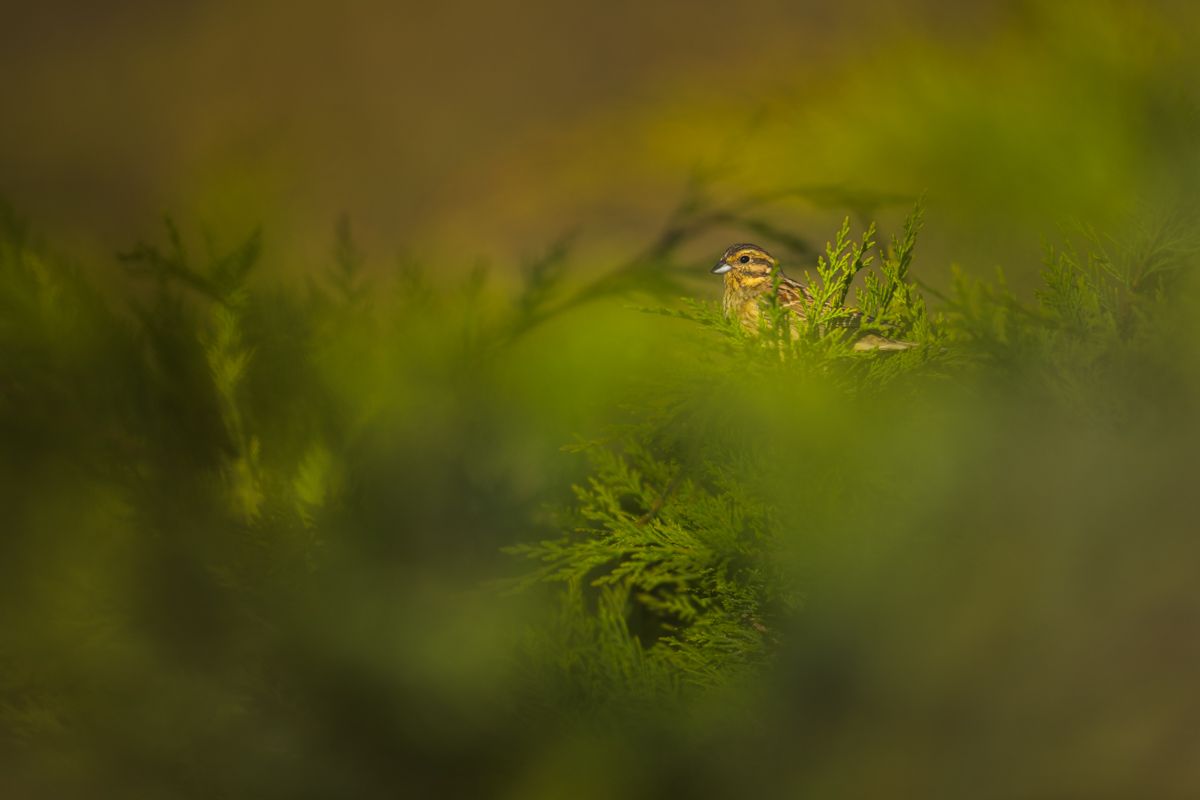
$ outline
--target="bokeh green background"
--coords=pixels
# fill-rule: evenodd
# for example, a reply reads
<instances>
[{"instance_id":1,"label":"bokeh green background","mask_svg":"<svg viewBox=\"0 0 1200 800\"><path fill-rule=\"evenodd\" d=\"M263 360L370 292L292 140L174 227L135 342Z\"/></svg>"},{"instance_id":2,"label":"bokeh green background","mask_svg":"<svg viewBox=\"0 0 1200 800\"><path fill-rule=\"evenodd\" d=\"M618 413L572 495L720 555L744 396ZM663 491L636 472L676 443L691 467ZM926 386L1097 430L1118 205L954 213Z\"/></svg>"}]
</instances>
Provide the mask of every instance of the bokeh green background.
<instances>
[{"instance_id":1,"label":"bokeh green background","mask_svg":"<svg viewBox=\"0 0 1200 800\"><path fill-rule=\"evenodd\" d=\"M1191 796L1198 792L1194 485L1200 362L1194 278L1200 146L1200 14L1190 2L753 3L443 4L49 3L8 10L0 35L0 192L5 198L0 269L0 795L18 797L672 796L999 797ZM778 512L791 536L779 557L804 588L804 611L781 631L773 665L723 687L607 707L530 662L525 643L558 612L554 593L503 594L494 583L523 569L499 548L556 533L546 507L570 503L590 464L561 446L651 418L663 396L692 387L704 405L698 444L743 436L748 485ZM927 215L912 271L947 317L946 362L881 392L851 392L813 370L763 382L714 379L708 359L721 345L702 327L633 310L720 292L706 268L731 240L763 239L799 277L844 216L892 234L919 195ZM1113 290L1115 315L1058 316L1035 302L1044 243L1071 241L1141 275L1157 264L1178 279ZM952 292L952 265L974 280L1003 267L1016 297ZM160 222L165 212L180 225L180 250Z\"/></svg>"},{"instance_id":2,"label":"bokeh green background","mask_svg":"<svg viewBox=\"0 0 1200 800\"><path fill-rule=\"evenodd\" d=\"M778 3L531 4L513 8L476 3L303 5L267 2L91 5L57 0L8 11L0 37L6 124L0 132L0 189L40 224L104 256L150 233L164 212L232 234L264 223L280 270L311 268L327 245L334 219L348 213L366 249L386 263L400 250L453 267L480 256L508 264L570 230L603 259L650 235L678 197L684 174L697 168L720 169L729 193L811 186L930 195L941 223L929 236L948 243L927 268L940 270L951 260L1018 270L1038 253L1038 239L1066 218L1115 225L1135 202L1175 201L1194 183L1195 13L1189 2L1113 3L1034 2ZM704 259L734 231L721 231L692 254ZM800 208L787 219L793 228L811 221L812 208Z\"/></svg>"}]
</instances>

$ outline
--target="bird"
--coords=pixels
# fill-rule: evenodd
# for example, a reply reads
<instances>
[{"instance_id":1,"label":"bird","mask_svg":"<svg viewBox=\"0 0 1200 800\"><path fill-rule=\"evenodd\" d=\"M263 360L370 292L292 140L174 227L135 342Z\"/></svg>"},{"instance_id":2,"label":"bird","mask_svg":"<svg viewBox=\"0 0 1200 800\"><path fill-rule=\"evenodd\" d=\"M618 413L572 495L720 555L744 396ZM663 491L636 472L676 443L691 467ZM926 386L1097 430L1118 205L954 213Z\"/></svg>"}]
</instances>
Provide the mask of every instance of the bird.
<instances>
[{"instance_id":1,"label":"bird","mask_svg":"<svg viewBox=\"0 0 1200 800\"><path fill-rule=\"evenodd\" d=\"M750 332L757 334L762 307L774 289L780 306L805 319L814 302L813 294L802 284L782 274L778 260L762 247L749 243L740 243L729 246L712 270L712 274L724 275L723 311L727 319L736 319ZM865 333L855 341L853 349L857 351L900 351L915 347L915 343L895 340L871 333ZM843 306L844 313L828 324L838 327L857 330L863 326L864 316L860 310Z\"/></svg>"}]
</instances>

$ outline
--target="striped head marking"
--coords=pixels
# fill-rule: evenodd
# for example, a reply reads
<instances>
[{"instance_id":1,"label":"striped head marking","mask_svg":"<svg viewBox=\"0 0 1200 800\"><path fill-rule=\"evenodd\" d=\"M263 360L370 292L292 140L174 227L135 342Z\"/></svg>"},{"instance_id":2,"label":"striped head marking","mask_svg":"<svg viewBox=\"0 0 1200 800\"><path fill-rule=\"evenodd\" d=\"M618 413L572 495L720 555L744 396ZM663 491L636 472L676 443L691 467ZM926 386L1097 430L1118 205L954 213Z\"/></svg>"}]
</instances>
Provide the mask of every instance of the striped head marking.
<instances>
[{"instance_id":1,"label":"striped head marking","mask_svg":"<svg viewBox=\"0 0 1200 800\"><path fill-rule=\"evenodd\" d=\"M777 260L762 248L753 244L743 243L730 246L711 270L712 274L719 274L734 273L729 277L762 278L769 276L778 264Z\"/></svg>"}]
</instances>

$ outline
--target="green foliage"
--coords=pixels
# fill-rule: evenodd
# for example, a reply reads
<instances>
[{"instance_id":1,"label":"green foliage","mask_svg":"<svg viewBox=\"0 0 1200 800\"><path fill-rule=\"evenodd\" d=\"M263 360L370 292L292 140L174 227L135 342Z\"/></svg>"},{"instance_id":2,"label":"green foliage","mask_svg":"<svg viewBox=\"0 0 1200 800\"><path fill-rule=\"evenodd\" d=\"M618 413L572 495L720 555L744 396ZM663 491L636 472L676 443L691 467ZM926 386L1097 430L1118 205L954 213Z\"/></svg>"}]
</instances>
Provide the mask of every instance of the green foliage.
<instances>
[{"instance_id":1,"label":"green foliage","mask_svg":"<svg viewBox=\"0 0 1200 800\"><path fill-rule=\"evenodd\" d=\"M1192 252L1176 240L1170 252L1117 262L1091 233L1086 258L1071 247L1048 250L1037 306L1026 305L1005 287L957 276L945 316L933 321L909 272L922 216L919 206L879 261L878 274L872 270L875 226L852 241L847 219L807 279L814 311L804 321L773 303L756 335L723 318L717 305L694 302L658 313L696 323L713 332L712 346L683 384L655 386L660 396L640 398L630 421L608 440L576 448L588 455L593 470L585 483L575 486L576 504L559 518L563 536L507 549L537 564L515 586L561 585L562 620L530 646L535 661L571 652L569 674L587 664L586 708L621 708L653 687L664 698L735 682L769 664L806 591L795 570L778 567L795 543L841 527L835 516L864 494L883 496L899 464L882 461L881 441L873 442L858 414L883 415L929 393L929 381L967 384L976 376L1000 376L1086 416L1110 417L1127 393L1112 391L1118 362L1145 358L1174 299L1164 288L1165 279L1178 279ZM790 518L779 496L763 492L774 470L792 462L765 442L796 427L828 425L862 449L833 452L803 495L799 519ZM918 342L911 352L853 353L845 333L843 301L865 272L857 300L871 327ZM797 399L830 390L835 407L826 419L779 421L764 403ZM766 431L744 423L756 416L773 420ZM716 409L697 397L721 397Z\"/></svg>"},{"instance_id":2,"label":"green foliage","mask_svg":"<svg viewBox=\"0 0 1200 800\"><path fill-rule=\"evenodd\" d=\"M576 505L566 538L507 548L510 553L539 562L539 568L516 585L526 587L541 581L564 584L564 608L572 610L575 642L545 642L556 650L575 645L594 613L602 639L582 644L597 651L586 663L603 664L614 658L622 665L622 674L642 687L653 686L662 694L680 685L711 686L722 684L766 660L772 615L797 608L799 596L766 567L780 531L767 505L749 495L739 476L714 464L689 477L684 466L654 454L639 437L628 440L622 453L596 442L583 447L594 469L585 486L575 486ZM594 607L585 602L587 588L593 589ZM631 614L640 620L630 632L628 619ZM602 652L606 646L616 648L614 657ZM638 654L634 660L619 654L631 651ZM609 692L622 683L603 687Z\"/></svg>"},{"instance_id":3,"label":"green foliage","mask_svg":"<svg viewBox=\"0 0 1200 800\"><path fill-rule=\"evenodd\" d=\"M480 270L406 264L384 277L339 224L329 267L300 290L270 286L254 268L264 256L256 233L228 248L192 245L169 223L163 245L140 245L123 258L129 272L102 295L8 212L0 220L0 493L7 531L0 544L0 747L18 789L58 774L57 796L88 796L100 773L138 776L124 794L164 794L180 779L210 795L364 794L395 783L398 758L436 795L471 794L494 764L553 757L573 734L615 737L670 763L700 739L723 751L801 739L845 769L860 753L826 731L881 718L889 745L909 734L936 753L951 745L937 723L914 735L895 719L923 713L961 715L984 728L1004 713L988 692L1010 674L1078 677L1075 665L1042 662L1043 635L1076 636L1085 653L1095 606L1140 621L1143 605L1169 604L1189 575L1191 511L1180 507L1196 440L1196 254L1182 223L1108 240L1088 232L1047 252L1042 285L1034 296L960 273L945 295L915 284L918 211L882 251L873 226L856 236L843 224L808 277L816 302L803 323L774 307L756 336L701 299L639 315L624 306L626 295L657 297L690 269L676 254L711 207L702 203L676 220L687 230L601 277L577 278L566 243L531 261L512 292ZM908 352L854 352L839 305L848 299L867 315L867 328L918 343ZM761 765L746 756L678 769L743 786ZM1073 624L1046 623L1044 605ZM1152 559L1132 578L1121 566ZM501 769L488 789L509 787Z\"/></svg>"},{"instance_id":4,"label":"green foliage","mask_svg":"<svg viewBox=\"0 0 1200 800\"><path fill-rule=\"evenodd\" d=\"M555 658L564 651L578 650L571 664L621 663L620 678L599 686L593 676L587 698L597 708L611 703L632 684L640 697L650 685L666 698L683 689L724 685L766 665L778 641L775 631L801 606L802 590L777 562L789 526L773 503L756 492L757 476L768 470L752 439L710 430L680 436L677 431L705 414L690 397L727 393L730 383L751 378L785 381L795 374L822 380L849 397L866 389L876 394L889 382L927 367L939 357L924 304L907 275L922 214L918 205L888 253L880 255L881 275L870 272L858 296L875 330L921 336L924 355L853 353L845 330L852 313L844 305L853 283L873 264L875 225L869 226L857 242L851 242L848 218L818 261L816 276L805 274L812 310L804 320L771 301L757 333L747 333L737 321L724 319L717 304L688 302L683 309L659 312L713 329L720 341L704 372L693 372L684 387L658 387L662 400L642 396L632 427L609 442L593 442L576 449L588 454L593 471L585 484L575 486L576 505L558 521L564 537L510 547L507 552L540 565L514 585L525 590L540 583L562 584L562 606L574 616L535 643L533 658ZM843 496L831 486L825 504ZM700 427L726 424L711 418Z\"/></svg>"},{"instance_id":5,"label":"green foliage","mask_svg":"<svg viewBox=\"0 0 1200 800\"><path fill-rule=\"evenodd\" d=\"M1193 232L1179 222L1168 219L1135 231L1122 243L1084 227L1060 247L1046 246L1036 304L1024 304L1007 286L1002 271L993 283L973 279L956 270L951 295L942 297L946 307L950 337L960 349L973 354L972 362L1012 379L1032 372L1038 384L1068 406L1114 424L1123 424L1144 411L1129 405L1126 391L1112 392L1111 385L1134 386L1149 376L1134 377L1151 366L1173 372L1174 353L1190 347L1188 328L1196 258L1200 251ZM1157 398L1140 397L1139 402L1169 400L1169 393Z\"/></svg>"}]
</instances>

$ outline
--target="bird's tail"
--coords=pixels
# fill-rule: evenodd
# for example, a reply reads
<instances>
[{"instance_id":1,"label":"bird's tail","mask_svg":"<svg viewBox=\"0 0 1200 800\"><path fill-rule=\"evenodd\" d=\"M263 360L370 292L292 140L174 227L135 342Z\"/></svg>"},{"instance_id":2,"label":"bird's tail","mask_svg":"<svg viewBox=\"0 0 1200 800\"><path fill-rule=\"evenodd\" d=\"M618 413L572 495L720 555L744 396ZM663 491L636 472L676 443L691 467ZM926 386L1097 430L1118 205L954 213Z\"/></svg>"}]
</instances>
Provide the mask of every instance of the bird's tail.
<instances>
[{"instance_id":1,"label":"bird's tail","mask_svg":"<svg viewBox=\"0 0 1200 800\"><path fill-rule=\"evenodd\" d=\"M853 347L854 351L903 351L919 346L915 343L890 339L874 334L867 334L856 341Z\"/></svg>"}]
</instances>

